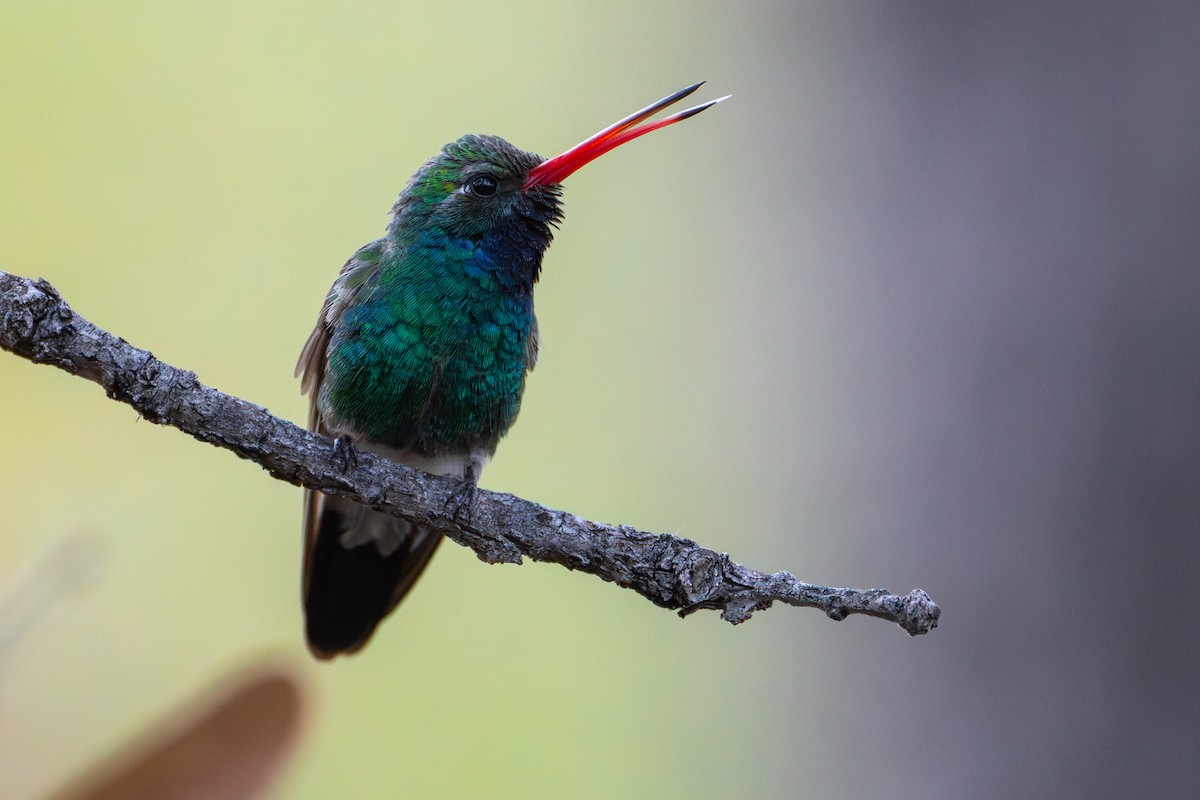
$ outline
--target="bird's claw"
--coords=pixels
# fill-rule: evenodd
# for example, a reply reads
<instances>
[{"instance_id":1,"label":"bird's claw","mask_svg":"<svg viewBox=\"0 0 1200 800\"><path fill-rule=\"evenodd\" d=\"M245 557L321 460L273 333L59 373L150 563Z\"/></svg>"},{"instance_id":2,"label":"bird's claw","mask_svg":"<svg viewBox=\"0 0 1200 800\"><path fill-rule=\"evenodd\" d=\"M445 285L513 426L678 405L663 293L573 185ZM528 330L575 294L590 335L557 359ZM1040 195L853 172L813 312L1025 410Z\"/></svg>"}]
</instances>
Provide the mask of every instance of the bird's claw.
<instances>
[{"instance_id":1,"label":"bird's claw","mask_svg":"<svg viewBox=\"0 0 1200 800\"><path fill-rule=\"evenodd\" d=\"M340 470L343 474L357 467L358 461L357 451L351 438L345 435L339 435L333 439L333 458Z\"/></svg>"},{"instance_id":2,"label":"bird's claw","mask_svg":"<svg viewBox=\"0 0 1200 800\"><path fill-rule=\"evenodd\" d=\"M442 509L455 523L462 524L469 523L471 518L471 511L477 495L477 477L473 465L469 465L462 480L448 496Z\"/></svg>"}]
</instances>

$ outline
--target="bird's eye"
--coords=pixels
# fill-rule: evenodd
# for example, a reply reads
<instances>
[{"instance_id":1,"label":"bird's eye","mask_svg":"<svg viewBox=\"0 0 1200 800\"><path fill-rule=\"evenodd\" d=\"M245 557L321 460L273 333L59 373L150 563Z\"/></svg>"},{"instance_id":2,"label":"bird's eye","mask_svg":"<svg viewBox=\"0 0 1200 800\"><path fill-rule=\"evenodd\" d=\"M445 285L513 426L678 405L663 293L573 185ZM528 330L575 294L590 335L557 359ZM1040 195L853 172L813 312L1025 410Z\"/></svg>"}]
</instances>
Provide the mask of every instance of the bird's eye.
<instances>
[{"instance_id":1,"label":"bird's eye","mask_svg":"<svg viewBox=\"0 0 1200 800\"><path fill-rule=\"evenodd\" d=\"M479 175L469 181L466 188L472 194L482 197L489 197L494 195L498 189L498 182L495 177L488 175Z\"/></svg>"}]
</instances>

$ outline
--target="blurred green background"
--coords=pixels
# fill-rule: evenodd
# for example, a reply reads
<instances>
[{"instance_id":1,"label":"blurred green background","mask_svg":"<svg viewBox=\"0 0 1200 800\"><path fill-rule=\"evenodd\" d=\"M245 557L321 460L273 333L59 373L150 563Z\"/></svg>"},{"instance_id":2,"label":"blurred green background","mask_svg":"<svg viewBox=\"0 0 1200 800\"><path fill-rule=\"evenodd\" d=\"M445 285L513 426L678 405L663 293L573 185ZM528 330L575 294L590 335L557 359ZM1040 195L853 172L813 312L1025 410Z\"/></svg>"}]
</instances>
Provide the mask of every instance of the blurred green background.
<instances>
[{"instance_id":1,"label":"blurred green background","mask_svg":"<svg viewBox=\"0 0 1200 800\"><path fill-rule=\"evenodd\" d=\"M688 535L751 566L836 585L926 588L945 609L943 628L916 641L884 623L777 607L734 629L709 613L682 621L628 592L552 566L490 567L450 544L361 656L318 666L303 651L298 597L301 493L242 460L137 418L90 383L0 353L0 576L10 576L63 533L92 532L105 554L89 589L64 599L0 661L0 781L4 798L37 798L230 669L267 657L298 665L312 692L306 738L276 797L853 797L1163 796L1195 783L1197 625L1186 616L1150 613L1107 587L1194 588L1197 540L1197 175L1197 7L1164 2L1128 17L1103 4L685 3L81 3L8 0L0 11L0 269L49 279L81 315L215 387L302 422L307 410L291 371L331 280L350 253L382 232L389 206L415 167L462 132L494 133L548 156L695 79L711 80L698 99L733 92L734 99L689 123L622 148L569 179L564 223L536 293L544 347L518 422L484 476L484 485L602 520Z\"/></svg>"}]
</instances>

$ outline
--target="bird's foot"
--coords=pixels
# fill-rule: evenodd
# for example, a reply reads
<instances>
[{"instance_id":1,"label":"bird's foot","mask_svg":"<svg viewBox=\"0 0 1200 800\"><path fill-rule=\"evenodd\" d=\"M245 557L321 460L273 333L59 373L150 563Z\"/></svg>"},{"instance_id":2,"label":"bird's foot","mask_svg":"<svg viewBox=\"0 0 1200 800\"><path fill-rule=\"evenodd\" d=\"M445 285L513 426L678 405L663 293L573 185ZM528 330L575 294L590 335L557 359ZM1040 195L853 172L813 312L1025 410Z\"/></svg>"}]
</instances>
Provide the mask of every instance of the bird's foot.
<instances>
[{"instance_id":1,"label":"bird's foot","mask_svg":"<svg viewBox=\"0 0 1200 800\"><path fill-rule=\"evenodd\" d=\"M467 466L462 480L446 499L443 508L444 512L456 523L465 524L470 522L472 509L477 493L477 475L473 464Z\"/></svg>"},{"instance_id":2,"label":"bird's foot","mask_svg":"<svg viewBox=\"0 0 1200 800\"><path fill-rule=\"evenodd\" d=\"M346 435L339 435L333 439L333 458L343 474L357 467L358 461L357 450L350 436Z\"/></svg>"}]
</instances>

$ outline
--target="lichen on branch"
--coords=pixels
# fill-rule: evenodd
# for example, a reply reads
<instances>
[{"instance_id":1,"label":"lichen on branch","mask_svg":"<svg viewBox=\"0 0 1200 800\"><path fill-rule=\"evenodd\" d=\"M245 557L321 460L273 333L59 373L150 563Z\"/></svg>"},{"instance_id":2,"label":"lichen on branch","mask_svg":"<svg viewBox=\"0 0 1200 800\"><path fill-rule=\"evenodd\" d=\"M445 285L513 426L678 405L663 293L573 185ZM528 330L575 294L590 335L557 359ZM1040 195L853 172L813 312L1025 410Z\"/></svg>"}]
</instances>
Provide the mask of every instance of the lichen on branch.
<instances>
[{"instance_id":1,"label":"lichen on branch","mask_svg":"<svg viewBox=\"0 0 1200 800\"><path fill-rule=\"evenodd\" d=\"M819 608L836 621L856 613L895 622L911 635L925 634L937 626L941 610L920 588L900 597L882 589L833 588L802 582L788 572L762 573L685 538L595 522L503 493L479 490L467 518L455 517L445 501L459 488L456 480L431 475L362 451L350 460L330 440L271 415L267 410L201 384L194 373L168 365L77 315L50 284L0 272L0 347L36 363L49 364L102 385L109 397L131 405L146 420L175 428L262 465L275 479L345 497L420 524L436 526L487 563L521 563L523 558L554 563L613 582L683 616L703 609L718 610L724 620L737 624L775 603Z\"/></svg>"}]
</instances>

